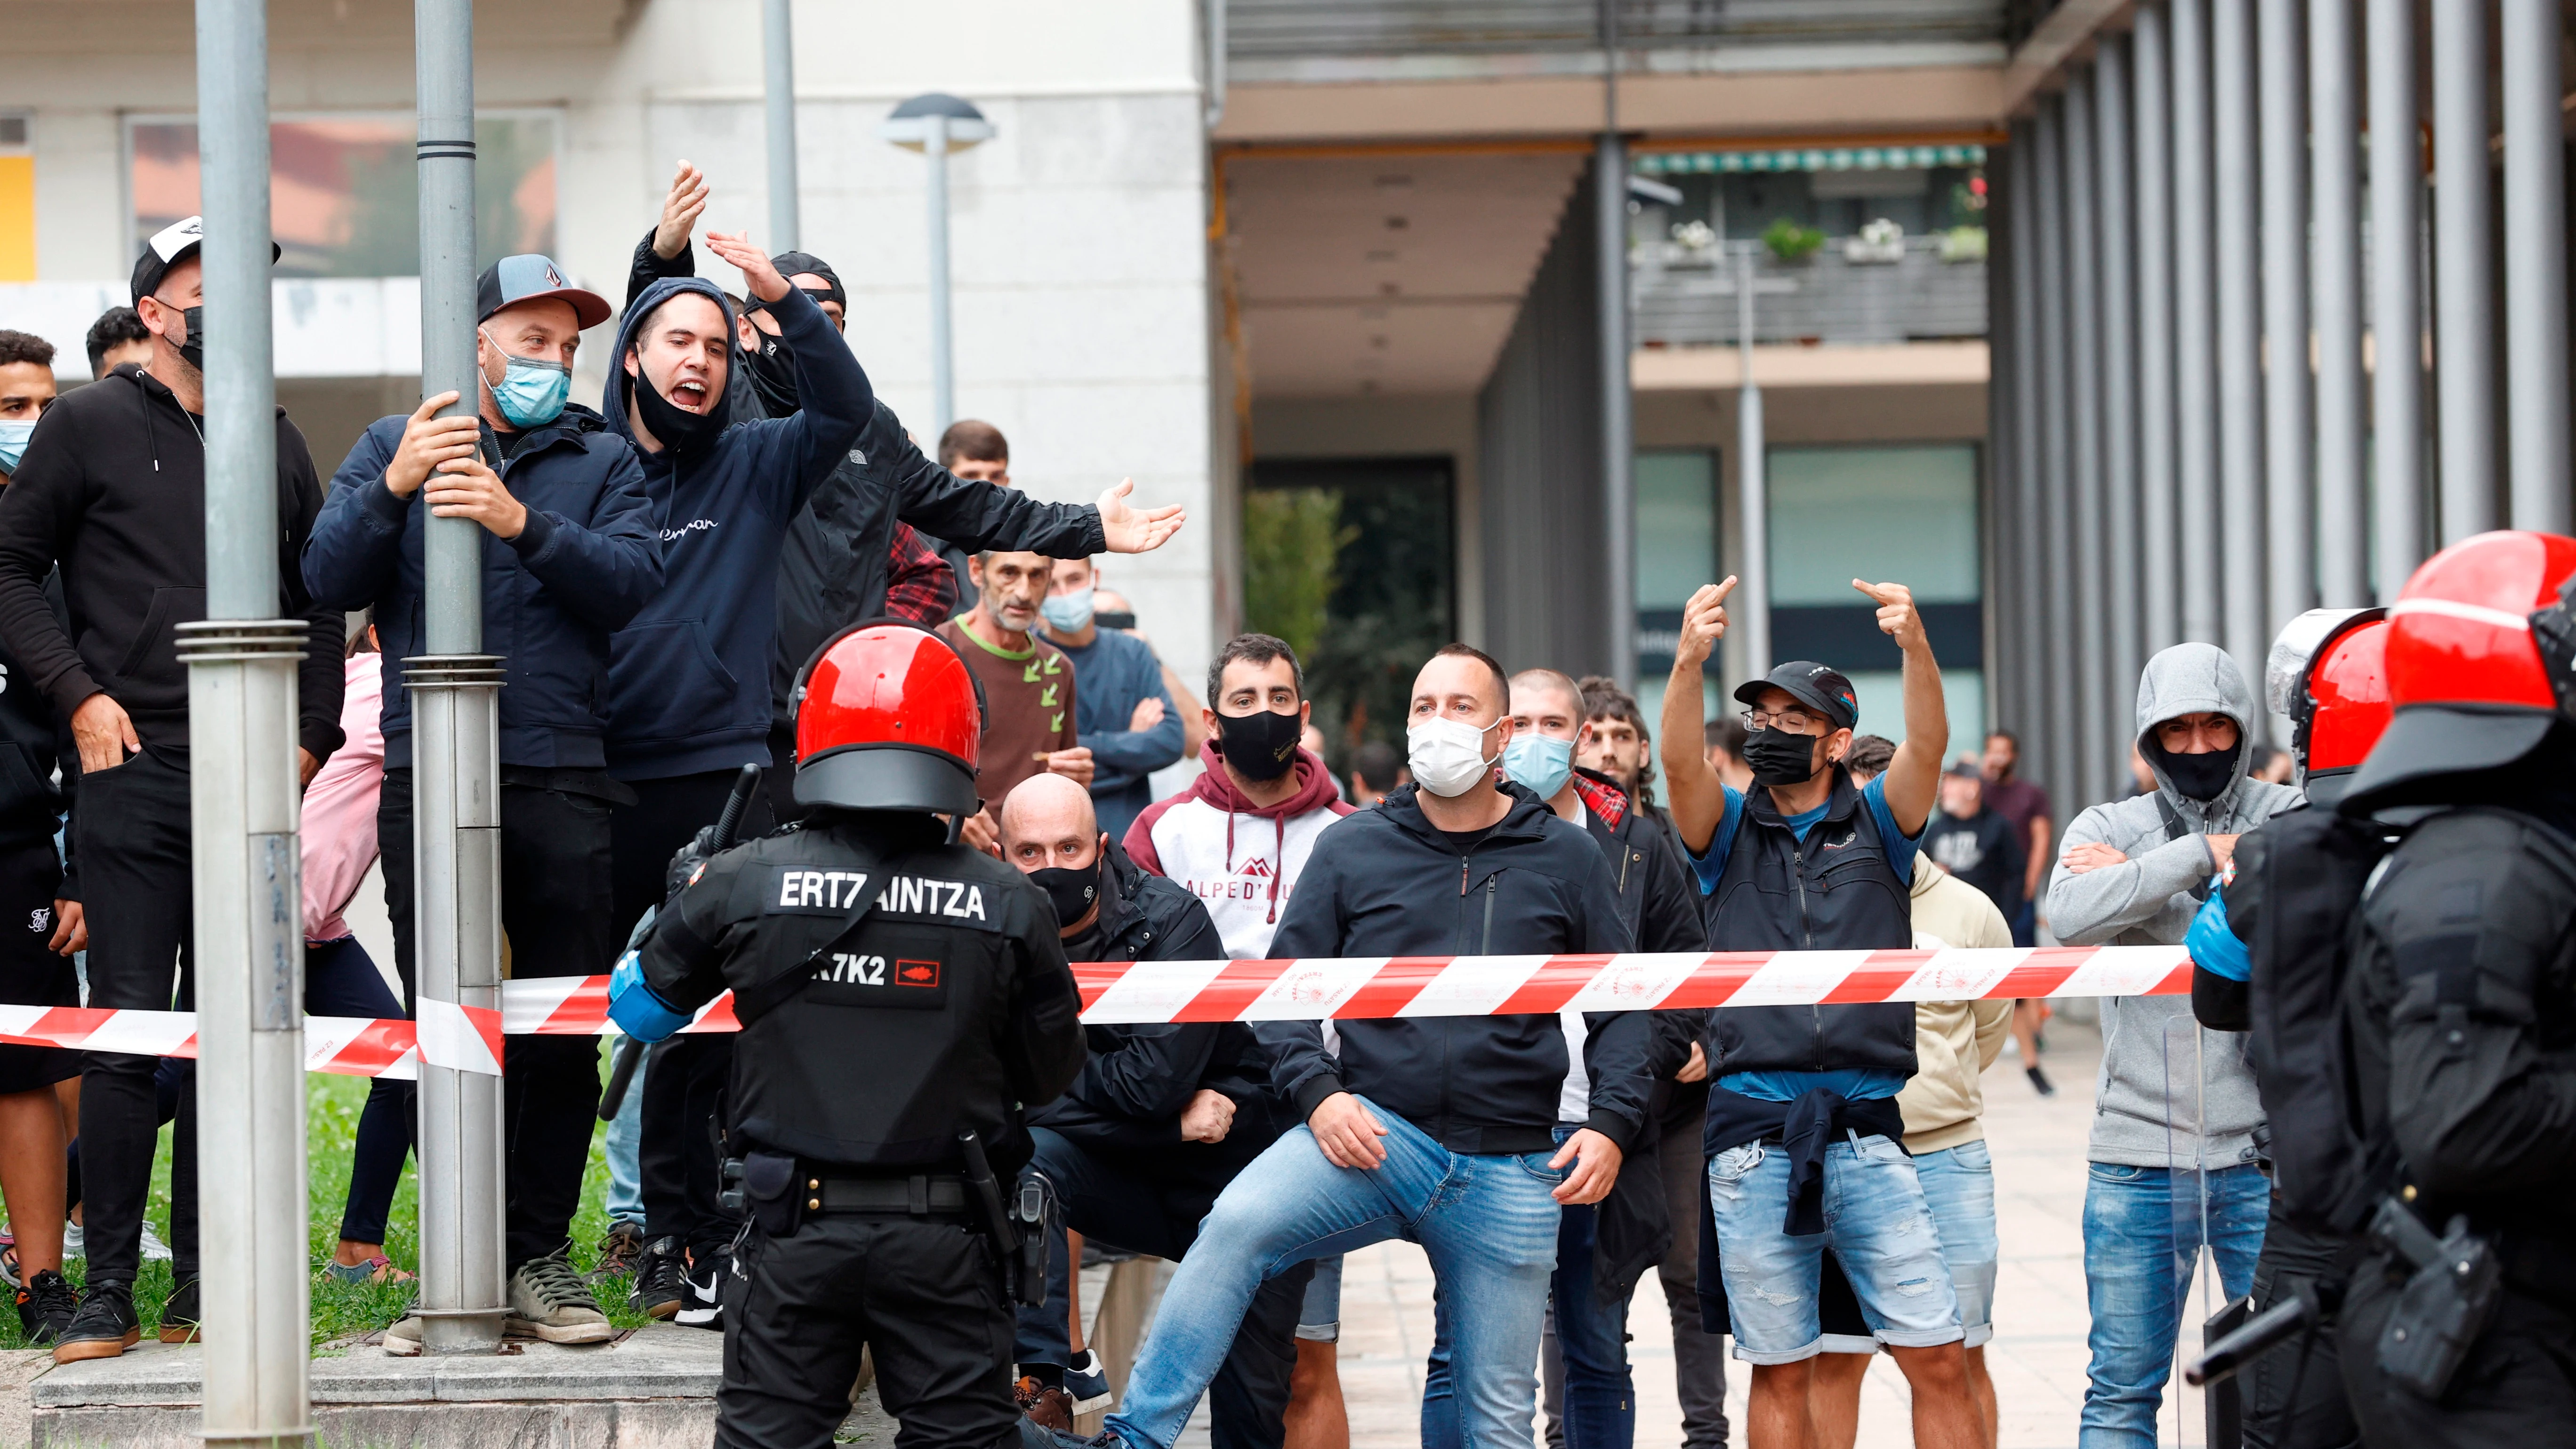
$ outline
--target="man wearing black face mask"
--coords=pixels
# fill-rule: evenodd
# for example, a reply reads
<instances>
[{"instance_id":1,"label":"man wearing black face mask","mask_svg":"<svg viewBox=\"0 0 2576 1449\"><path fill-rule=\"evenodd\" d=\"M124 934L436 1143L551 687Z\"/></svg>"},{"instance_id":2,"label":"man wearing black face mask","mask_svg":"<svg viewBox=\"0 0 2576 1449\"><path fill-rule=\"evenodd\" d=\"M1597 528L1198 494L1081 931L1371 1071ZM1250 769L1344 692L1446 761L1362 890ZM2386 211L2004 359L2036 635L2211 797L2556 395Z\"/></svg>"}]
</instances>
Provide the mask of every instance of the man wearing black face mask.
<instances>
[{"instance_id":1,"label":"man wearing black face mask","mask_svg":"<svg viewBox=\"0 0 2576 1449\"><path fill-rule=\"evenodd\" d=\"M152 358L65 396L50 408L0 504L0 642L27 671L20 683L42 691L71 722L82 774L73 826L91 935L87 971L92 1007L168 1010L192 960L189 673L176 651L179 629L206 616L206 553L201 222L193 216L151 237L134 265L131 294L152 341ZM153 1056L92 1053L83 1077L83 1191L88 1242L87 1302L60 1353L65 1359L119 1355L139 1331L132 1294L160 1117ZM308 594L297 561L324 499L305 438L280 408L275 416L279 614L308 621L310 636L299 669L298 757L306 781L341 743L343 615ZM175 1289L162 1313L163 1337L181 1341L194 1331L198 1305L193 1078L180 1097L172 1176ZM46 599L46 581L59 564L69 627Z\"/></svg>"},{"instance_id":2,"label":"man wearing black face mask","mask_svg":"<svg viewBox=\"0 0 2576 1449\"><path fill-rule=\"evenodd\" d=\"M1211 662L1202 759L1212 763L1186 790L1151 806L1130 826L1123 843L1128 854L1147 870L1179 882L1210 907L1230 958L1264 958L1318 833L1353 808L1341 800L1323 761L1298 745L1312 708L1304 696L1302 669L1288 644L1270 635L1245 634L1228 642Z\"/></svg>"},{"instance_id":3,"label":"man wearing black face mask","mask_svg":"<svg viewBox=\"0 0 2576 1449\"><path fill-rule=\"evenodd\" d=\"M2043 912L2060 942L2071 945L2179 944L2240 835L2302 800L2299 790L2247 778L2247 733L2256 708L2245 673L2224 650L2193 642L2158 652L2143 669L2136 702L2137 746L2157 782L2153 792L2092 806L2069 824ZM2195 1204L2171 1204L2178 1174L2171 1168L2175 1123L2189 1134L2195 1109L2168 1068L2168 1041L2195 1046L2190 1001L2181 995L2103 999L2104 1064L2087 1154L2092 1162L2084 1217L2087 1285L2093 1311L2091 1381L2081 1416L2085 1434L2150 1436L2172 1357L2186 1282L2169 1265L2197 1258L2198 1230L2179 1236L2174 1224L2203 1220ZM2228 1301L2247 1293L2261 1243L2268 1195L2254 1136L2263 1118L2241 1033L2199 1031L2198 1132L2209 1239Z\"/></svg>"},{"instance_id":4,"label":"man wearing black face mask","mask_svg":"<svg viewBox=\"0 0 2576 1449\"><path fill-rule=\"evenodd\" d=\"M1089 1028L1087 1065L1063 1097L1029 1114L1036 1154L1029 1167L1054 1185L1058 1204L1047 1302L1019 1308L1017 1343L1022 1398L1039 1424L1067 1430L1071 1415L1107 1407L1108 1389L1093 1352L1073 1353L1068 1340L1069 1254L1061 1234L1068 1228L1091 1240L1159 1257L1180 1259L1224 1186L1292 1124L1295 1116L1270 1088L1267 1061L1247 1027L1236 1023ZM1208 960L1225 952L1206 907L1183 886L1138 869L1099 827L1084 788L1064 776L1038 775L1015 787L1000 809L1000 853L1051 897L1069 961ZM1295 1354L1293 1334L1312 1264L1301 1264L1264 1284L1211 1391L1212 1441L1223 1449L1279 1449Z\"/></svg>"}]
</instances>

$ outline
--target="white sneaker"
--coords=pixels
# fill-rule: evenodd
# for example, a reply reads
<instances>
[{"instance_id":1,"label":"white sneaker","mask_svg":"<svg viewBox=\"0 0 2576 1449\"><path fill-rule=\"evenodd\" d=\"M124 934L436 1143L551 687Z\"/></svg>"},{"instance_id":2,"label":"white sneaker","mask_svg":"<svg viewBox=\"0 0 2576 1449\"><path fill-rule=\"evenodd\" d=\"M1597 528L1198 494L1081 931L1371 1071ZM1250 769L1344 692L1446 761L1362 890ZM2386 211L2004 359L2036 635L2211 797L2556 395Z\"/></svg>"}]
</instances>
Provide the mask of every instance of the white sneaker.
<instances>
[{"instance_id":1,"label":"white sneaker","mask_svg":"<svg viewBox=\"0 0 2576 1449\"><path fill-rule=\"evenodd\" d=\"M64 1227L63 1254L66 1259L85 1256L85 1236L83 1224L67 1220Z\"/></svg>"},{"instance_id":2,"label":"white sneaker","mask_svg":"<svg viewBox=\"0 0 2576 1449\"><path fill-rule=\"evenodd\" d=\"M389 1356L419 1356L422 1351L422 1321L416 1316L407 1315L385 1331L382 1341L382 1350Z\"/></svg>"},{"instance_id":3,"label":"white sneaker","mask_svg":"<svg viewBox=\"0 0 2576 1449\"><path fill-rule=\"evenodd\" d=\"M146 1261L169 1261L172 1257L172 1251L158 1236L150 1220L146 1217L141 1224L141 1258Z\"/></svg>"}]
</instances>

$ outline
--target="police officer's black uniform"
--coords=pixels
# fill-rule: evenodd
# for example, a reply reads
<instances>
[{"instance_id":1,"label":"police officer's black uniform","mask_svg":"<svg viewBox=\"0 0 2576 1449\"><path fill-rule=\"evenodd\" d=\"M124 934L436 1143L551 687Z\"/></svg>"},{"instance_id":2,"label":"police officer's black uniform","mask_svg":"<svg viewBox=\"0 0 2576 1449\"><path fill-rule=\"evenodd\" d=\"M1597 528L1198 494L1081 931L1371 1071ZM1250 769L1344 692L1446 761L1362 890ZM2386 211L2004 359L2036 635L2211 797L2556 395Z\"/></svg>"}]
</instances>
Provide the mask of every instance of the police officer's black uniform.
<instances>
[{"instance_id":1,"label":"police officer's black uniform","mask_svg":"<svg viewBox=\"0 0 2576 1449\"><path fill-rule=\"evenodd\" d=\"M718 855L672 905L641 954L642 979L665 1004L687 1013L731 987L741 1027L724 1115L729 1153L742 1159L752 1216L728 1286L716 1444L768 1448L827 1444L845 1415L863 1344L872 1348L881 1398L900 1423L903 1449L989 1449L1021 1433L1011 1386L1013 1322L1001 1253L962 1174L960 1131L978 1133L1004 1185L1029 1153L1021 1109L1061 1093L1085 1061L1077 996L1046 897L1007 864L947 840L939 820L921 812L824 810L765 839Z\"/></svg>"}]
</instances>

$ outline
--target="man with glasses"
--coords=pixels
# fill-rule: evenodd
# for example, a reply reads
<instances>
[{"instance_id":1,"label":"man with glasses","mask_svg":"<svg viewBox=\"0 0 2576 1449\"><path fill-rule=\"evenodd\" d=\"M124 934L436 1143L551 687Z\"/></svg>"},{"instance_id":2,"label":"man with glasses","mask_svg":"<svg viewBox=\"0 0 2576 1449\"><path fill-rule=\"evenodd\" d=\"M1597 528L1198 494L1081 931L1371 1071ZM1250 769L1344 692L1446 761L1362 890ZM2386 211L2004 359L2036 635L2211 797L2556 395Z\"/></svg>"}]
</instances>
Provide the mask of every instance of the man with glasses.
<instances>
[{"instance_id":1,"label":"man with glasses","mask_svg":"<svg viewBox=\"0 0 2576 1449\"><path fill-rule=\"evenodd\" d=\"M1919 1180L1905 1151L1898 1093L1916 1069L1915 1008L1907 1003L1732 1008L1713 1013L1708 1117L1709 1199L1737 1357L1753 1365L1748 1418L1754 1449L1810 1443L1809 1398L1822 1336L1818 1308L1822 1254L1830 1246L1847 1272L1873 1336L1888 1349L1910 1384L1916 1444L1967 1449L1984 1441L1965 1375L1960 1309ZM1699 748L1703 664L1724 632L1733 579L1699 589L1687 606L1662 714L1663 755L1674 821L1709 904L1710 948L1722 951L1905 949L1912 943L1910 888L1917 846L1933 812L1948 730L1939 670L1907 587L1854 581L1901 652L1906 737L1880 777L1856 788L1846 765L1857 720L1857 694L1844 674L1818 662L1790 662L1738 687L1753 785L1741 792L1723 783Z\"/></svg>"}]
</instances>

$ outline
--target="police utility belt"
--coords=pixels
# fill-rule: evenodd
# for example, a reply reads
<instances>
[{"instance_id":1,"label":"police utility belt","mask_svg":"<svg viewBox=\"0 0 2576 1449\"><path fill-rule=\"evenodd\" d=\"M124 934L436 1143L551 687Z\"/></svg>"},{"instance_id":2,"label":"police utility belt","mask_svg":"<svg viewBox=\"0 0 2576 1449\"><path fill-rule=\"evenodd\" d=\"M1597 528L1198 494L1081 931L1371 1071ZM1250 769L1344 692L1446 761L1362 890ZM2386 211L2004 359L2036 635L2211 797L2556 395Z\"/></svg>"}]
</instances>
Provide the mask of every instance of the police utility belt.
<instances>
[{"instance_id":1,"label":"police utility belt","mask_svg":"<svg viewBox=\"0 0 2576 1449\"><path fill-rule=\"evenodd\" d=\"M1024 1172L1005 1201L977 1133L962 1130L957 1141L967 1169L963 1174L915 1174L904 1176L835 1176L807 1167L791 1155L761 1151L723 1161L719 1205L727 1212L745 1216L770 1238L790 1237L808 1215L839 1214L957 1219L979 1227L990 1237L1012 1296L1033 1307L1045 1303L1050 1238L1045 1226L1054 1209L1052 1184L1041 1174Z\"/></svg>"}]
</instances>

